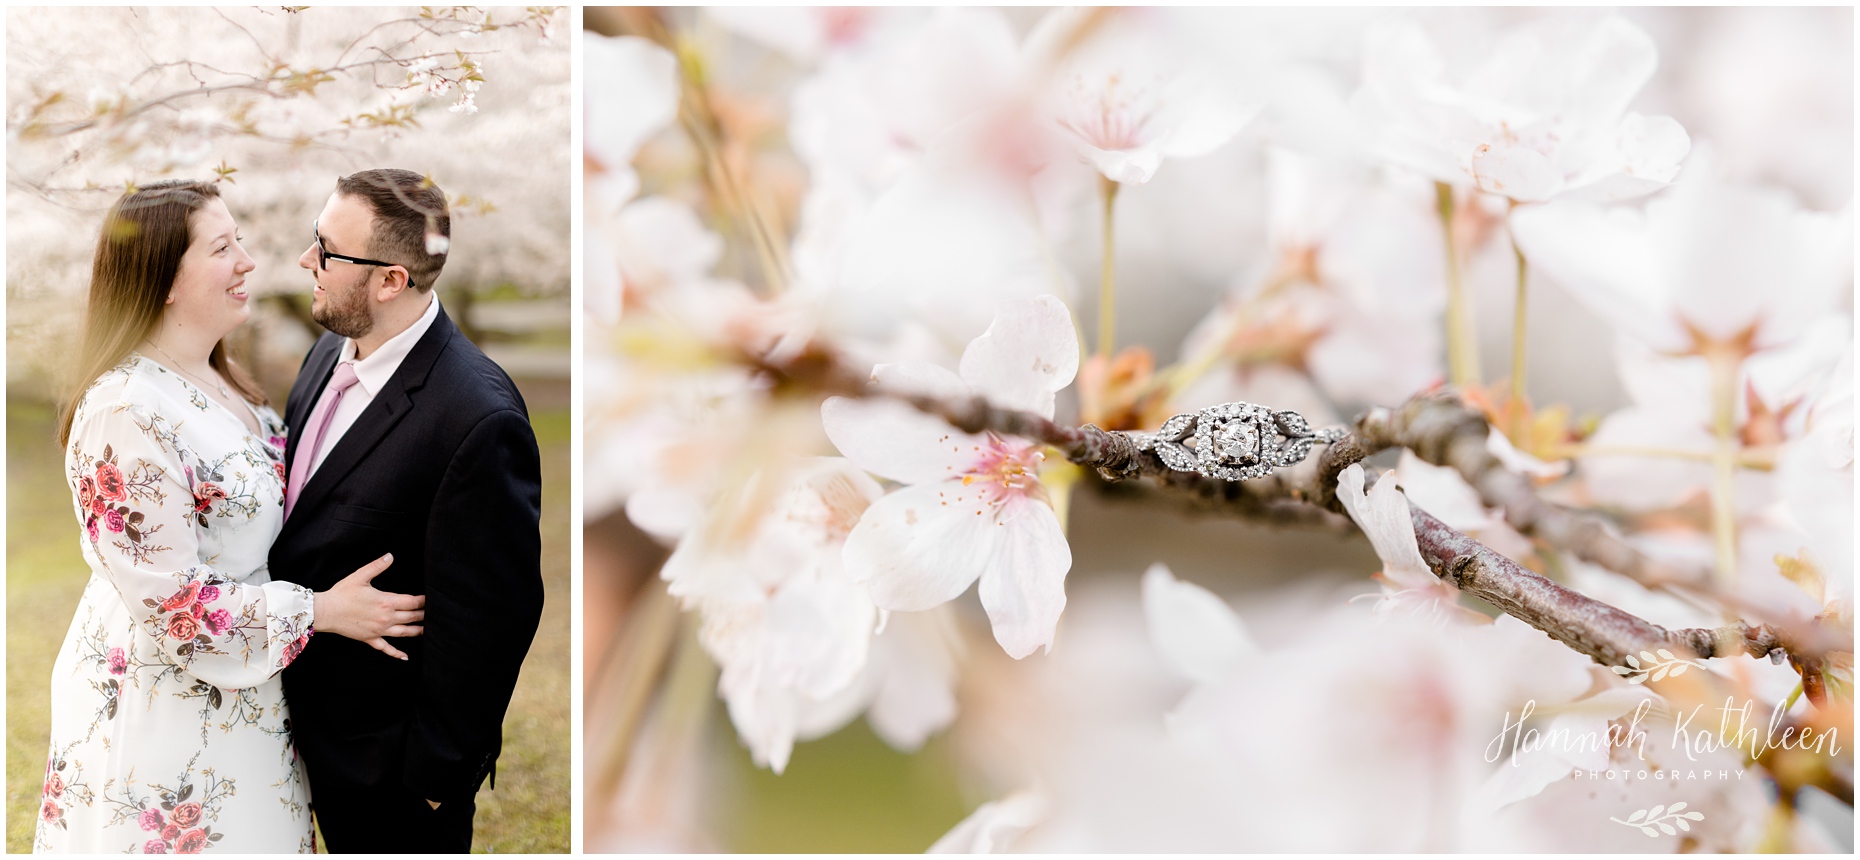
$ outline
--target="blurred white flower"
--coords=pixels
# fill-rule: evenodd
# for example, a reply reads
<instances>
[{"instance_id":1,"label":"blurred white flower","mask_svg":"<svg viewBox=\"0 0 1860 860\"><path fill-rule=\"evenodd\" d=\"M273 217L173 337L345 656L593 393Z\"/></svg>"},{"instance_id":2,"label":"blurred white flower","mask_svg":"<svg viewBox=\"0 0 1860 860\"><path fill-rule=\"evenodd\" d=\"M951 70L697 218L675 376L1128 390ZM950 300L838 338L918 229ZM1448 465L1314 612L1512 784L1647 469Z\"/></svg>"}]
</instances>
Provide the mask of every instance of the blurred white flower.
<instances>
[{"instance_id":1,"label":"blurred white flower","mask_svg":"<svg viewBox=\"0 0 1860 860\"><path fill-rule=\"evenodd\" d=\"M1158 562L1145 571L1142 581L1143 604L1149 631L1156 647L1170 666L1189 680L1200 683L1213 682L1232 674L1246 661L1255 658L1259 652L1238 616L1218 597L1201 586L1176 579L1167 566Z\"/></svg>"},{"instance_id":2,"label":"blurred white flower","mask_svg":"<svg viewBox=\"0 0 1860 860\"><path fill-rule=\"evenodd\" d=\"M1304 368L1329 398L1346 403L1390 403L1438 382L1442 377L1439 319L1445 308L1445 284L1438 226L1422 202L1432 191L1394 178L1371 176L1358 167L1274 147L1267 150L1267 200L1270 261L1262 276L1232 294L1185 339L1182 354L1192 356L1219 347L1216 338L1227 337L1229 353L1251 353L1243 344L1262 343L1291 352L1280 361Z\"/></svg>"},{"instance_id":3,"label":"blurred white flower","mask_svg":"<svg viewBox=\"0 0 1860 860\"><path fill-rule=\"evenodd\" d=\"M676 115L678 100L677 61L670 52L640 37L609 37L590 32L583 38L583 77L586 82L584 140L587 154L606 178L607 190L601 205L614 206L635 194L639 182L631 166L632 157L646 140L671 123Z\"/></svg>"},{"instance_id":4,"label":"blurred white flower","mask_svg":"<svg viewBox=\"0 0 1860 860\"><path fill-rule=\"evenodd\" d=\"M1069 292L1069 280L1056 268L1044 236L1024 201L1000 184L943 163L917 164L877 196L868 200L850 184L836 188L831 206L811 207L795 253L801 277L796 292L815 303L826 327L837 335L883 340L895 334L907 320L925 325L954 350L986 329L998 303Z\"/></svg>"},{"instance_id":5,"label":"blurred white flower","mask_svg":"<svg viewBox=\"0 0 1860 860\"><path fill-rule=\"evenodd\" d=\"M1590 310L1622 332L1666 353L1681 353L1712 345L1764 349L1792 342L1812 323L1840 309L1851 284L1853 256L1852 212L1816 213L1801 209L1785 192L1725 183L1704 166L1639 210L1564 200L1519 210L1510 217L1513 234L1530 263L1555 279Z\"/></svg>"},{"instance_id":6,"label":"blurred white flower","mask_svg":"<svg viewBox=\"0 0 1860 860\"><path fill-rule=\"evenodd\" d=\"M855 579L868 585L879 608L903 611L926 610L955 599L979 579L981 600L1004 651L1018 659L1043 646L1050 650L1056 624L1065 604L1064 578L1072 562L1069 547L1037 473L1043 458L1040 443L993 434L968 435L896 401L829 398L820 410L828 436L844 455L864 469L906 485L871 506L847 540L845 565ZM952 399L982 395L997 406L1053 415L1055 393L1071 383L1078 368L1078 344L1067 309L1054 297L1004 304L991 327L963 353L960 376L929 364L879 365L872 374L879 386Z\"/></svg>"},{"instance_id":7,"label":"blurred white flower","mask_svg":"<svg viewBox=\"0 0 1860 860\"><path fill-rule=\"evenodd\" d=\"M1622 383L1633 403L1608 414L1585 443L1594 452L1579 457L1580 473L1595 502L1632 510L1651 510L1675 506L1708 489L1712 472L1707 457L1715 448L1712 371L1704 357L1666 355L1634 340L1619 337L1616 348ZM1853 334L1848 319L1831 316L1804 328L1786 345L1757 354L1739 367L1732 424L1737 447L1763 450L1791 443L1802 436L1806 415L1803 404L1829 380ZM1756 514L1777 500L1773 475L1741 468L1735 475L1736 509L1745 514ZM1647 456L1648 451L1665 452L1665 456Z\"/></svg>"},{"instance_id":8,"label":"blurred white flower","mask_svg":"<svg viewBox=\"0 0 1860 860\"><path fill-rule=\"evenodd\" d=\"M1788 185L1814 208L1836 209L1852 201L1854 188L1854 79L1843 71L1853 65L1853 11L1843 7L1729 7L1701 10L1687 30L1685 47L1665 69L1673 99L1700 140L1711 140L1727 171L1745 180Z\"/></svg>"},{"instance_id":9,"label":"blurred white flower","mask_svg":"<svg viewBox=\"0 0 1860 860\"><path fill-rule=\"evenodd\" d=\"M795 87L789 132L796 153L814 172L849 177L870 193L889 186L907 168L923 159L933 141L967 117L999 107L1016 93L1019 83L1019 58L1011 26L999 11L944 7L916 26L891 29L866 50L833 54L818 71Z\"/></svg>"},{"instance_id":10,"label":"blurred white flower","mask_svg":"<svg viewBox=\"0 0 1860 860\"><path fill-rule=\"evenodd\" d=\"M1366 39L1362 88L1354 99L1372 134L1370 147L1385 157L1439 181L1468 186L1520 202L1542 201L1565 195L1594 199L1623 199L1654 191L1673 180L1691 144L1684 130L1668 116L1647 117L1626 110L1658 65L1654 40L1619 14L1559 14L1523 23L1495 40L1482 60L1453 75L1423 27L1409 20L1378 26Z\"/></svg>"},{"instance_id":11,"label":"blurred white flower","mask_svg":"<svg viewBox=\"0 0 1860 860\"><path fill-rule=\"evenodd\" d=\"M719 687L740 735L759 763L779 773L785 768L797 736L825 711L844 709L839 694L848 691L864 666L877 613L864 589L844 574L839 554L847 533L883 491L868 476L841 458L823 458L797 465L789 475L770 467L712 506L701 529L686 535L660 572L671 594L704 614L699 640L722 668Z\"/></svg>"},{"instance_id":12,"label":"blurred white flower","mask_svg":"<svg viewBox=\"0 0 1860 860\"><path fill-rule=\"evenodd\" d=\"M704 8L703 14L729 29L782 52L799 64L813 64L832 51L857 44L889 10L855 7L803 7L713 6Z\"/></svg>"},{"instance_id":13,"label":"blurred white flower","mask_svg":"<svg viewBox=\"0 0 1860 860\"><path fill-rule=\"evenodd\" d=\"M1047 802L1037 792L1021 791L999 800L985 803L932 845L925 853L936 854L978 854L1007 853L1018 837L1041 820Z\"/></svg>"},{"instance_id":14,"label":"blurred white flower","mask_svg":"<svg viewBox=\"0 0 1860 860\"><path fill-rule=\"evenodd\" d=\"M655 195L630 202L611 219L606 237L620 270L625 301L632 302L657 292L704 280L723 255L723 239L705 226L690 205L682 201Z\"/></svg>"},{"instance_id":15,"label":"blurred white flower","mask_svg":"<svg viewBox=\"0 0 1860 860\"><path fill-rule=\"evenodd\" d=\"M1077 154L1110 181L1138 185L1149 181L1165 158L1186 158L1204 155L1229 142L1258 111L1261 105L1241 103L1220 86L1157 27L1158 22L1141 10L1124 13L1086 36L1082 43L1070 44L1086 18L1103 10L1060 9L1045 16L1028 37L1027 54L1036 61L1058 59L1048 100L1053 119L1070 139Z\"/></svg>"}]
</instances>

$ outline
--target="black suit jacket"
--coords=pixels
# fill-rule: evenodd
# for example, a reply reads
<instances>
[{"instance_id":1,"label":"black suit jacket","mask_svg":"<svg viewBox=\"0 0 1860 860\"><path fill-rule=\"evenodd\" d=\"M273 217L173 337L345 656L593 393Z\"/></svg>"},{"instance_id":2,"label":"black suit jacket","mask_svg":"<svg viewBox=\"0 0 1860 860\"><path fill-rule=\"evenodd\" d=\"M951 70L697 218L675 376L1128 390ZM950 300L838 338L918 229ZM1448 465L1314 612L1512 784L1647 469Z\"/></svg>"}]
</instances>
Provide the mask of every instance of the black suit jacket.
<instances>
[{"instance_id":1,"label":"black suit jacket","mask_svg":"<svg viewBox=\"0 0 1860 860\"><path fill-rule=\"evenodd\" d=\"M322 591L387 551L394 555L393 565L373 581L379 590L426 595L424 636L391 640L411 659L396 660L361 642L331 634L317 635L283 674L297 743L312 782L368 787L400 784L426 798L444 802L473 795L500 752L502 723L522 663L538 626L544 596L540 572L540 468L538 447L521 396L507 375L459 332L443 311L305 485L269 556L271 577ZM295 461L297 435L333 372L344 339L328 332L312 348L289 395L287 464Z\"/></svg>"}]
</instances>

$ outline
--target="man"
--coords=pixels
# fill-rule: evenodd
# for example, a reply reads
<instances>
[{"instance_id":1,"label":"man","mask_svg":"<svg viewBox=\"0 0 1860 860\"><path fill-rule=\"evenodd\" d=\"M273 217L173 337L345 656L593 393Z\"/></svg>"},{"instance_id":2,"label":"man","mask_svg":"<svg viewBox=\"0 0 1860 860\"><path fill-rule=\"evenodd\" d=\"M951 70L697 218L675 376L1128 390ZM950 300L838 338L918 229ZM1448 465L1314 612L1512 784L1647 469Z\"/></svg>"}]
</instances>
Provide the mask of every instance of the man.
<instances>
[{"instance_id":1,"label":"man","mask_svg":"<svg viewBox=\"0 0 1860 860\"><path fill-rule=\"evenodd\" d=\"M286 520L270 554L270 576L321 591L367 562L391 552L393 564L374 581L380 590L426 595L424 636L390 640L396 651L336 636L316 637L283 675L297 748L306 765L317 820L331 851L469 851L476 792L501 750L501 723L541 614L539 453L522 398L510 378L452 325L433 291L450 244L445 195L419 174L402 170L369 170L341 179L314 224L316 238L298 261L315 279L312 316L328 330L310 351L288 398Z\"/></svg>"}]
</instances>

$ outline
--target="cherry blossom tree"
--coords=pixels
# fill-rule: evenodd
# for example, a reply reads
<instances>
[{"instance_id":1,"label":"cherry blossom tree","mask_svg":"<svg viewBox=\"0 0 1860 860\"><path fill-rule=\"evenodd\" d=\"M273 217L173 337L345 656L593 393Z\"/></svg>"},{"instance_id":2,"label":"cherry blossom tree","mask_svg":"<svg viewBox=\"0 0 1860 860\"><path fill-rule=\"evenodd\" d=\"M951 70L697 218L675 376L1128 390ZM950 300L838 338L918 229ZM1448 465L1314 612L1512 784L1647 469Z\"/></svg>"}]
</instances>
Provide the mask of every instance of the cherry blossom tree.
<instances>
[{"instance_id":1,"label":"cherry blossom tree","mask_svg":"<svg viewBox=\"0 0 1860 860\"><path fill-rule=\"evenodd\" d=\"M569 284L569 16L563 8L386 7L277 9L150 8L9 10L8 17L8 305L15 323L8 347L14 381L44 375L75 330L74 298L82 296L101 214L129 186L167 178L217 179L259 266L250 279L265 308L252 330L277 353L256 356L261 379L288 378L306 345L308 299L296 260L308 240L310 222L340 175L384 165L419 170L446 190L455 221L441 292L469 326L472 295L501 286L531 297L567 296Z\"/></svg>"}]
</instances>

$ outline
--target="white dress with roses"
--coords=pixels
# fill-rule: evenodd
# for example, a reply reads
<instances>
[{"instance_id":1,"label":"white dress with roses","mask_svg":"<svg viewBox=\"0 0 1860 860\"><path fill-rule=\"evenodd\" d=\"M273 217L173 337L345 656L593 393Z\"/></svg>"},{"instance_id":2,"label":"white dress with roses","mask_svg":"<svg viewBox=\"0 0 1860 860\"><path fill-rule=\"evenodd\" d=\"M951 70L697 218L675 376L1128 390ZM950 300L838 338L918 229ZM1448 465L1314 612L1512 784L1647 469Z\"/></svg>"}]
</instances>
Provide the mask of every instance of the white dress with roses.
<instances>
[{"instance_id":1,"label":"white dress with roses","mask_svg":"<svg viewBox=\"0 0 1860 860\"><path fill-rule=\"evenodd\" d=\"M65 459L90 579L54 668L51 689L51 742L34 847L37 852L154 853L311 852L314 848L307 782L295 752L279 672L302 650L311 633L313 593L295 584L269 581L266 556L282 524L284 429L274 410L255 408L263 434L253 435L242 421L179 375L134 354L91 386L76 411Z\"/></svg>"}]
</instances>

